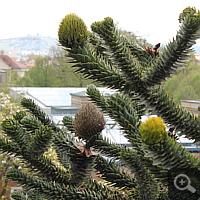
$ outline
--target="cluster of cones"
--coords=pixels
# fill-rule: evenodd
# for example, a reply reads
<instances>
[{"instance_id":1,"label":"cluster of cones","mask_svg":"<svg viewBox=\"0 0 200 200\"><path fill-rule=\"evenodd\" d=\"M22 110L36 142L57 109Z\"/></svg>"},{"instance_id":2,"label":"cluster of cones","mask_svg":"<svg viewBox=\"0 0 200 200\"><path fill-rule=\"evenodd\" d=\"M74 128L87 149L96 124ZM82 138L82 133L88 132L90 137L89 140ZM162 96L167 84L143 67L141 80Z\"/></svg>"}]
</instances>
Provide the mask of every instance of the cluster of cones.
<instances>
[{"instance_id":1,"label":"cluster of cones","mask_svg":"<svg viewBox=\"0 0 200 200\"><path fill-rule=\"evenodd\" d=\"M157 55L158 57L159 53L158 51L153 49L149 47L144 49L146 50L145 51L150 54L155 54L156 57Z\"/></svg>"},{"instance_id":2,"label":"cluster of cones","mask_svg":"<svg viewBox=\"0 0 200 200\"><path fill-rule=\"evenodd\" d=\"M145 45L145 51L150 54L155 54L155 56L158 56L159 54L159 52L157 51L160 46L160 43L159 43L155 45L153 49L149 47L147 49Z\"/></svg>"}]
</instances>

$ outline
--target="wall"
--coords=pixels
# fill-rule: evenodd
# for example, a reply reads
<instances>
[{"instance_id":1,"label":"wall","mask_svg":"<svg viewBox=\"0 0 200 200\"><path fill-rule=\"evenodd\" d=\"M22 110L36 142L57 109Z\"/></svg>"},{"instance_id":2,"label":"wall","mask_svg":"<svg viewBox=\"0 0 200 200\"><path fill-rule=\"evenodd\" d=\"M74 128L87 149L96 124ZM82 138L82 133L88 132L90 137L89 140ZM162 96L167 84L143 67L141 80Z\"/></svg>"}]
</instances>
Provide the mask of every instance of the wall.
<instances>
[{"instance_id":1,"label":"wall","mask_svg":"<svg viewBox=\"0 0 200 200\"><path fill-rule=\"evenodd\" d=\"M1 73L3 72L0 72L0 85L1 87L5 86L7 74L5 72Z\"/></svg>"},{"instance_id":2,"label":"wall","mask_svg":"<svg viewBox=\"0 0 200 200\"><path fill-rule=\"evenodd\" d=\"M89 101L89 98L87 97L80 97L72 95L71 96L71 105L74 105L80 107L85 103Z\"/></svg>"},{"instance_id":3,"label":"wall","mask_svg":"<svg viewBox=\"0 0 200 200\"><path fill-rule=\"evenodd\" d=\"M6 70L11 69L1 58L0 61L0 70Z\"/></svg>"}]
</instances>

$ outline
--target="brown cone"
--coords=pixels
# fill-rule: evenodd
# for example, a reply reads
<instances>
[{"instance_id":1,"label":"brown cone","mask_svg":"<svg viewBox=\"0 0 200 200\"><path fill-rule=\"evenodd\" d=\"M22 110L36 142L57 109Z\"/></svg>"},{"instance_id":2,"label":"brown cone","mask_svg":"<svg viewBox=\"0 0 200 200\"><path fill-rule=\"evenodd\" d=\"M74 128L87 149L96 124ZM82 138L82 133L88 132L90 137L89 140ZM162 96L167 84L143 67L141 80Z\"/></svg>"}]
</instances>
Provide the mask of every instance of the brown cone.
<instances>
[{"instance_id":1,"label":"brown cone","mask_svg":"<svg viewBox=\"0 0 200 200\"><path fill-rule=\"evenodd\" d=\"M74 128L75 128L77 134L80 136L88 138L100 132L104 129L105 125L105 122L104 117L102 112L97 106L92 103L88 102L89 103L85 103L77 112L75 116L74 124Z\"/></svg>"}]
</instances>

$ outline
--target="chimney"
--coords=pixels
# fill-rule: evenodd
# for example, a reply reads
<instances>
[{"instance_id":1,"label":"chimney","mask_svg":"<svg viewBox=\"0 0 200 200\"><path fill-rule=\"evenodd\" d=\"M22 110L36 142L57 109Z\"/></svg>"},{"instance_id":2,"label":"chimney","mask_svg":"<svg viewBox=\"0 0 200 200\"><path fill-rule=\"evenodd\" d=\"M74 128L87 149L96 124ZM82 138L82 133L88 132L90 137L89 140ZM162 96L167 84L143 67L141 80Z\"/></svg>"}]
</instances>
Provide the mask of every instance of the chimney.
<instances>
[{"instance_id":1,"label":"chimney","mask_svg":"<svg viewBox=\"0 0 200 200\"><path fill-rule=\"evenodd\" d=\"M0 55L5 55L5 50L0 50Z\"/></svg>"}]
</instances>

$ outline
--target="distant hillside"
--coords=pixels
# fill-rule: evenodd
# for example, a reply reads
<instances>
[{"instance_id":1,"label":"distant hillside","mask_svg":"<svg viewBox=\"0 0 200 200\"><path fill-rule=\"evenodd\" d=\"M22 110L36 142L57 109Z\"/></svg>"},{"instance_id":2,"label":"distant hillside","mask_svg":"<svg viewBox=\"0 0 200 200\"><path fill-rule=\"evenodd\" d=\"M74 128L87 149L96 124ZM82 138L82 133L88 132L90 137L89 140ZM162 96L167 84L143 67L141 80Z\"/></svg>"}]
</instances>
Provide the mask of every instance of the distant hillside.
<instances>
[{"instance_id":1,"label":"distant hillside","mask_svg":"<svg viewBox=\"0 0 200 200\"><path fill-rule=\"evenodd\" d=\"M50 47L56 45L57 41L55 38L38 36L26 36L28 37L24 37L5 39L0 39L0 50L5 50L7 54L11 52L33 52L48 52Z\"/></svg>"},{"instance_id":2,"label":"distant hillside","mask_svg":"<svg viewBox=\"0 0 200 200\"><path fill-rule=\"evenodd\" d=\"M33 53L34 54L44 54L42 55L48 54L50 47L58 45L57 44L57 39L55 38L40 36L39 35L33 36L29 35L25 37L14 38L6 39L0 39L0 51L3 50L4 50L6 54L17 55L21 55ZM196 44L194 48L194 49L196 53L200 53L200 43L198 43L198 47ZM141 39L135 41L140 44L140 40L144 41ZM126 31L123 31L124 36L125 35L127 34ZM136 39L136 36L132 36L135 37Z\"/></svg>"}]
</instances>

